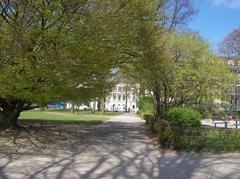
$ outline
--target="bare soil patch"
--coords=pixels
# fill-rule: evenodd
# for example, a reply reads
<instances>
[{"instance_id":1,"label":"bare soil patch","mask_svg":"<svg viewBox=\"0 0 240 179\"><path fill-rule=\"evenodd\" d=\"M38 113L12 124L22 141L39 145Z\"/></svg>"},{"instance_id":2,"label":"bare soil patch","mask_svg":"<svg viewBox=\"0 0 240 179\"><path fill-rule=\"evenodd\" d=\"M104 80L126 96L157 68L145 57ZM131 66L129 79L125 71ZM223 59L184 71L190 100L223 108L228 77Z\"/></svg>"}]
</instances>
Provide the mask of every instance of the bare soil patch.
<instances>
[{"instance_id":1,"label":"bare soil patch","mask_svg":"<svg viewBox=\"0 0 240 179\"><path fill-rule=\"evenodd\" d=\"M35 124L24 125L25 128L21 130L0 130L0 152L2 153L35 154L51 154L51 155L59 153L59 152L64 153L72 152L80 143L84 145L87 139L86 137L90 131L91 131L98 127L93 125L89 126L79 125L47 124L49 125Z\"/></svg>"}]
</instances>

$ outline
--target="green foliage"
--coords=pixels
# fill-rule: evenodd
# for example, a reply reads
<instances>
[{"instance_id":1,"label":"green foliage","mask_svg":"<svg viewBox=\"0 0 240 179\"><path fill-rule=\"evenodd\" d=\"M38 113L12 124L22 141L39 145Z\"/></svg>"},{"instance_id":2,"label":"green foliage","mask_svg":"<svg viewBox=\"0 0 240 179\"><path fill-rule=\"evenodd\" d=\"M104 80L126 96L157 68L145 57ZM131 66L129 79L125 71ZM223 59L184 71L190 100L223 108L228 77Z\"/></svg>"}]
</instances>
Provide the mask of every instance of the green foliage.
<instances>
[{"instance_id":1,"label":"green foliage","mask_svg":"<svg viewBox=\"0 0 240 179\"><path fill-rule=\"evenodd\" d=\"M240 146L239 142L240 138L240 131L235 129L223 129L201 128L188 128L180 129L174 128L176 129L172 129L174 133L175 138L174 145L176 150L192 151L205 152L239 152L240 150Z\"/></svg>"},{"instance_id":2,"label":"green foliage","mask_svg":"<svg viewBox=\"0 0 240 179\"><path fill-rule=\"evenodd\" d=\"M189 108L174 107L176 108L172 108L165 113L165 118L170 122L171 126L200 126L201 124L201 117L200 113L196 111Z\"/></svg>"},{"instance_id":3,"label":"green foliage","mask_svg":"<svg viewBox=\"0 0 240 179\"><path fill-rule=\"evenodd\" d=\"M228 115L227 112L223 111L217 111L219 112L214 112L213 114L213 118L211 119L216 120L225 120L226 119Z\"/></svg>"},{"instance_id":4,"label":"green foliage","mask_svg":"<svg viewBox=\"0 0 240 179\"><path fill-rule=\"evenodd\" d=\"M138 103L138 107L141 114L141 115L146 114L154 114L154 110L155 110L153 102L153 98L151 97L143 97L139 99Z\"/></svg>"},{"instance_id":5,"label":"green foliage","mask_svg":"<svg viewBox=\"0 0 240 179\"><path fill-rule=\"evenodd\" d=\"M146 123L152 131L152 132L156 134L158 138L162 148L169 148L182 151L186 151L209 152L240 152L240 142L239 144L240 136L240 130L236 129L221 129L213 128L191 127L176 127L166 128L160 121L156 121L153 117L149 116L145 116Z\"/></svg>"},{"instance_id":6,"label":"green foliage","mask_svg":"<svg viewBox=\"0 0 240 179\"><path fill-rule=\"evenodd\" d=\"M228 90L225 89L231 89L233 79L236 79L236 75L229 70L227 66L226 61L214 55L211 50L208 43L201 37L197 34L192 32L173 32L167 33L159 30L158 35L149 36L145 38L146 42L142 45L146 48L145 52L133 69L128 70L133 73L133 77L147 88L148 91L152 91L156 109L156 114L161 116L166 111L170 108L184 105L189 106L193 104L206 104L213 103L215 99L226 100L226 102L229 98Z\"/></svg>"},{"instance_id":7,"label":"green foliage","mask_svg":"<svg viewBox=\"0 0 240 179\"><path fill-rule=\"evenodd\" d=\"M144 121L145 120L147 125L153 130L154 130L155 121L153 116L149 115L150 114L146 114L142 117L144 117Z\"/></svg>"},{"instance_id":8,"label":"green foliage","mask_svg":"<svg viewBox=\"0 0 240 179\"><path fill-rule=\"evenodd\" d=\"M114 70L126 62L133 62L132 54L139 54L138 43L143 40L139 32L142 27L142 22L152 18L150 11L152 9L150 0L135 0L127 2L111 0L98 1L74 0L52 1L42 0L40 1L10 0L0 2L0 72L0 104L1 108L0 113L0 122L9 121L8 116L12 117L16 126L16 118L21 111L31 109L33 104L41 106L57 101L71 101L76 104L82 103L86 103L91 100L105 97L109 92L113 85Z\"/></svg>"}]
</instances>

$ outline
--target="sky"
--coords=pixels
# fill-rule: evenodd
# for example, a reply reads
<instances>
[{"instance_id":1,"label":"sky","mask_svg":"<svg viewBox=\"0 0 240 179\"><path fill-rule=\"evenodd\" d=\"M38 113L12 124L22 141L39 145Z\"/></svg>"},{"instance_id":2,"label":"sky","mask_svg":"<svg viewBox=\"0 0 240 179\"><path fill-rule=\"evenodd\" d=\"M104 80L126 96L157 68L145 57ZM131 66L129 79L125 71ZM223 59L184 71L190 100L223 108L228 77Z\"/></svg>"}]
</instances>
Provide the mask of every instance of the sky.
<instances>
[{"instance_id":1,"label":"sky","mask_svg":"<svg viewBox=\"0 0 240 179\"><path fill-rule=\"evenodd\" d=\"M235 29L240 27L240 0L193 0L195 6L198 10L198 13L194 16L193 16L191 20L188 24L188 28L190 28L194 30L199 32L201 36L208 40L212 46L212 48L216 53L219 44L227 35Z\"/></svg>"}]
</instances>

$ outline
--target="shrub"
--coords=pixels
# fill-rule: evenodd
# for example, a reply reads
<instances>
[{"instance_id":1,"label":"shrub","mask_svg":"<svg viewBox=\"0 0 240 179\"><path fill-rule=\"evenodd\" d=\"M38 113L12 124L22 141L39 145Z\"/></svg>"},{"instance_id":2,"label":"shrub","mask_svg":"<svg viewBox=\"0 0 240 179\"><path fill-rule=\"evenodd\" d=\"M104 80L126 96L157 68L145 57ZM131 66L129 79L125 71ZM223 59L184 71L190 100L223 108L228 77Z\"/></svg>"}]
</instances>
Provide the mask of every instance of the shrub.
<instances>
[{"instance_id":1,"label":"shrub","mask_svg":"<svg viewBox=\"0 0 240 179\"><path fill-rule=\"evenodd\" d=\"M139 114L142 116L144 116L144 114L153 114L154 112L154 108L153 101L152 97L142 97L138 102Z\"/></svg>"},{"instance_id":2,"label":"shrub","mask_svg":"<svg viewBox=\"0 0 240 179\"><path fill-rule=\"evenodd\" d=\"M219 112L215 112L213 115L213 120L224 120L226 118L227 114L227 112L223 111L217 111Z\"/></svg>"},{"instance_id":3,"label":"shrub","mask_svg":"<svg viewBox=\"0 0 240 179\"><path fill-rule=\"evenodd\" d=\"M169 110L165 113L165 119L169 121L172 127L173 126L189 126L193 127L196 126L200 126L201 124L201 117L200 113L192 109L188 108L187 108L176 107Z\"/></svg>"},{"instance_id":4,"label":"shrub","mask_svg":"<svg viewBox=\"0 0 240 179\"><path fill-rule=\"evenodd\" d=\"M203 118L208 118L208 119L212 118L212 113L208 108L200 107L202 106L198 106L193 108L192 109L197 111L201 114Z\"/></svg>"},{"instance_id":5,"label":"shrub","mask_svg":"<svg viewBox=\"0 0 240 179\"><path fill-rule=\"evenodd\" d=\"M155 119L154 118L152 115L145 114L144 117L145 120L147 125L149 126L151 130L154 130Z\"/></svg>"}]
</instances>

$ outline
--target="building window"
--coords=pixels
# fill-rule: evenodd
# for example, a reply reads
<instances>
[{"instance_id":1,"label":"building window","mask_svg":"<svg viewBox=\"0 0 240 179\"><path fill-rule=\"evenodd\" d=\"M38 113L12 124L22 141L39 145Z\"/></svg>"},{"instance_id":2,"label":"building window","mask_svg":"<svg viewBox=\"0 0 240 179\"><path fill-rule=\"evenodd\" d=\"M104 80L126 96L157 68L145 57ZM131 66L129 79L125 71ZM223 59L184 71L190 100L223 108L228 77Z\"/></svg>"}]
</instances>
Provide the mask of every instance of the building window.
<instances>
[{"instance_id":1,"label":"building window","mask_svg":"<svg viewBox=\"0 0 240 179\"><path fill-rule=\"evenodd\" d=\"M237 101L237 108L239 108L240 106L240 101L238 99Z\"/></svg>"},{"instance_id":2,"label":"building window","mask_svg":"<svg viewBox=\"0 0 240 179\"><path fill-rule=\"evenodd\" d=\"M116 94L113 94L113 100L116 100Z\"/></svg>"},{"instance_id":3,"label":"building window","mask_svg":"<svg viewBox=\"0 0 240 179\"><path fill-rule=\"evenodd\" d=\"M124 94L122 97L124 102L126 98Z\"/></svg>"},{"instance_id":4,"label":"building window","mask_svg":"<svg viewBox=\"0 0 240 179\"><path fill-rule=\"evenodd\" d=\"M118 94L118 99L120 102L121 98L121 94Z\"/></svg>"}]
</instances>

